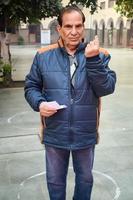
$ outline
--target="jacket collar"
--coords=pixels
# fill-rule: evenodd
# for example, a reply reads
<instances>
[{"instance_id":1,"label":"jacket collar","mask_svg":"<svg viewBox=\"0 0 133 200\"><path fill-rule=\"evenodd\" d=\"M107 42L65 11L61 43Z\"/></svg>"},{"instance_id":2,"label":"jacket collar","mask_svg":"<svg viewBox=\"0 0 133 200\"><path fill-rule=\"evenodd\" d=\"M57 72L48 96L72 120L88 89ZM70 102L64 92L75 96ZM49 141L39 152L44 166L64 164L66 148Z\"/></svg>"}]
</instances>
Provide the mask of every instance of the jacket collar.
<instances>
[{"instance_id":1,"label":"jacket collar","mask_svg":"<svg viewBox=\"0 0 133 200\"><path fill-rule=\"evenodd\" d=\"M60 37L57 42L58 42L58 46L59 46L63 53L67 53L66 49L64 45L64 43L61 37ZM87 43L83 43L81 42L78 46L76 51L75 54L83 50L84 50L87 45Z\"/></svg>"}]
</instances>

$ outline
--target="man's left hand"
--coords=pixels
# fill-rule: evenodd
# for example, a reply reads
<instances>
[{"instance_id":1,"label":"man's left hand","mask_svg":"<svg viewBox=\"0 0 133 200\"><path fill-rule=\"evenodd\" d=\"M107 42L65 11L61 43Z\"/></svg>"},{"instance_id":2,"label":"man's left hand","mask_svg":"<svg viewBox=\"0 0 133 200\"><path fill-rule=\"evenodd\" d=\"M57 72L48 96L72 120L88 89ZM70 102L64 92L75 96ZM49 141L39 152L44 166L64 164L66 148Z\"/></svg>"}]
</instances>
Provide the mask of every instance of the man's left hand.
<instances>
[{"instance_id":1,"label":"man's left hand","mask_svg":"<svg viewBox=\"0 0 133 200\"><path fill-rule=\"evenodd\" d=\"M99 41L98 36L95 36L94 40L92 41L90 41L90 44L89 42L85 49L85 56L89 58L89 57L93 57L99 55Z\"/></svg>"}]
</instances>

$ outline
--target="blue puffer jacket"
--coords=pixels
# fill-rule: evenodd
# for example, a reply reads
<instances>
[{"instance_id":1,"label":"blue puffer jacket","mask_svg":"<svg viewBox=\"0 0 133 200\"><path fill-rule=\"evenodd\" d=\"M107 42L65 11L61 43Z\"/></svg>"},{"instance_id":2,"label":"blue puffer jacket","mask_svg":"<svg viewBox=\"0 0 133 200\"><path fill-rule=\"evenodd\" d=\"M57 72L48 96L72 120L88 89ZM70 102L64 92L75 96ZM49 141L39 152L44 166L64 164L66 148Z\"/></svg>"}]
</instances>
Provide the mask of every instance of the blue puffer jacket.
<instances>
[{"instance_id":1,"label":"blue puffer jacket","mask_svg":"<svg viewBox=\"0 0 133 200\"><path fill-rule=\"evenodd\" d=\"M44 143L51 146L68 149L78 149L87 148L88 146L96 144L97 139L98 125L99 102L99 98L106 95L113 93L115 87L116 77L115 72L108 68L108 63L110 59L110 55L107 54L107 52L102 52L97 56L90 58L85 59L84 52L86 44L80 44L75 54L76 56L78 65L75 76L75 84L73 88L70 80L70 66L69 59L67 53L60 40L57 44L49 46L45 48L40 50L36 55L33 62L30 72L26 77L25 86L25 97L28 102L35 111L39 111L39 106L42 101L56 101L60 104L64 104L67 105L67 108L59 110L52 116L45 119L46 126L45 130L44 139Z\"/></svg>"}]
</instances>

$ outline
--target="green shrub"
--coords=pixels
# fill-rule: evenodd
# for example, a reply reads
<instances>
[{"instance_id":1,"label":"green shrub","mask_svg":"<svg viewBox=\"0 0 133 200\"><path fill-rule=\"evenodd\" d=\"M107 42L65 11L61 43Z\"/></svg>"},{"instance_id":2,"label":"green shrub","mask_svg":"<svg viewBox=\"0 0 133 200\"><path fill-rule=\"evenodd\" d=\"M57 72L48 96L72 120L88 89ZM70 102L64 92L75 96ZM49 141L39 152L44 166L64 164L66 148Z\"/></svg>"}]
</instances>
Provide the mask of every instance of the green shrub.
<instances>
[{"instance_id":1,"label":"green shrub","mask_svg":"<svg viewBox=\"0 0 133 200\"><path fill-rule=\"evenodd\" d=\"M0 61L0 69L4 63L3 62L1 58Z\"/></svg>"},{"instance_id":2,"label":"green shrub","mask_svg":"<svg viewBox=\"0 0 133 200\"><path fill-rule=\"evenodd\" d=\"M12 67L11 64L7 63L4 63L2 67L3 71L3 76L6 76L7 74L11 74Z\"/></svg>"},{"instance_id":3,"label":"green shrub","mask_svg":"<svg viewBox=\"0 0 133 200\"><path fill-rule=\"evenodd\" d=\"M12 65L9 63L4 63L0 58L0 82L2 82L4 86L9 86L11 82L11 77Z\"/></svg>"}]
</instances>

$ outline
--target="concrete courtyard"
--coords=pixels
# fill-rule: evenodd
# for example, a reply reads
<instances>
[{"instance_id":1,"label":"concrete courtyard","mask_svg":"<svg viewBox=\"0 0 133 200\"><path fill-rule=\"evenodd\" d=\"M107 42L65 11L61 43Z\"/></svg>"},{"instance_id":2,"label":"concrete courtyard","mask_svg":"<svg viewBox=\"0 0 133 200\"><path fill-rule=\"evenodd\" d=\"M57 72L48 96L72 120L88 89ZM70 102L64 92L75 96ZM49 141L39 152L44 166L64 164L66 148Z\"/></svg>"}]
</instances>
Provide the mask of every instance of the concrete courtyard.
<instances>
[{"instance_id":1,"label":"concrete courtyard","mask_svg":"<svg viewBox=\"0 0 133 200\"><path fill-rule=\"evenodd\" d=\"M96 148L94 168L94 186L92 196L92 200L133 200L133 149L133 49L108 49L112 56L112 59L110 63L111 68L115 70L117 74L117 84L115 94L102 98L102 108L100 130L101 138L100 143ZM40 142L39 135L39 114L32 111L24 98L23 88L6 88L4 89L0 89L0 200L49 200L45 177L45 151L43 146ZM29 70L34 55L38 47L33 48L29 47L12 47L12 54L14 65L14 70L12 75L15 80L23 80L25 75ZM72 200L74 176L71 163L71 161L68 175L67 200Z\"/></svg>"}]
</instances>

